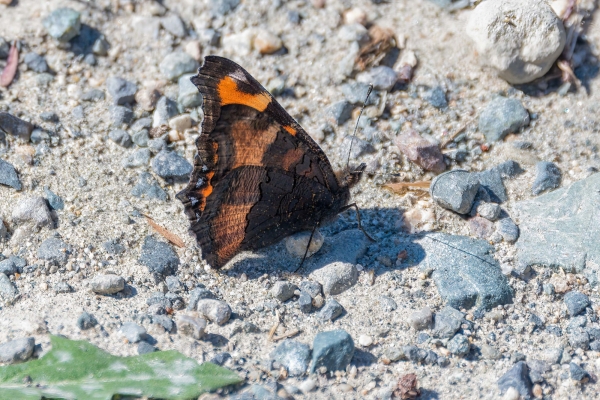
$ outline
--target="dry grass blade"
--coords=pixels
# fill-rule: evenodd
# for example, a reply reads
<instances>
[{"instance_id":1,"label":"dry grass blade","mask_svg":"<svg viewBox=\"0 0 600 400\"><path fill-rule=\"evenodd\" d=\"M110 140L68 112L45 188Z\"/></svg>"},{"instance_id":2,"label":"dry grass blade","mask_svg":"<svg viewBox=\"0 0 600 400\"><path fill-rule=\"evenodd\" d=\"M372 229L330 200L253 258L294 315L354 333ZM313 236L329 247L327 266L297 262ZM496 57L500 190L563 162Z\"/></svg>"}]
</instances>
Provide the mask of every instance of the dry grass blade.
<instances>
[{"instance_id":1,"label":"dry grass blade","mask_svg":"<svg viewBox=\"0 0 600 400\"><path fill-rule=\"evenodd\" d=\"M406 400L410 399L414 399L420 396L420 391L417 387L417 376L412 373L402 376L399 380L397 386L393 393L394 397Z\"/></svg>"},{"instance_id":2,"label":"dry grass blade","mask_svg":"<svg viewBox=\"0 0 600 400\"><path fill-rule=\"evenodd\" d=\"M186 248L185 244L181 238L175 234L169 231L165 228L156 223L149 215L143 214L147 221L150 226L171 243L176 246L182 248Z\"/></svg>"},{"instance_id":3,"label":"dry grass blade","mask_svg":"<svg viewBox=\"0 0 600 400\"><path fill-rule=\"evenodd\" d=\"M371 66L377 65L385 56L389 50L396 46L396 41L394 33L391 29L383 28L377 25L373 25L369 30L370 41L361 48L356 59L356 66L359 71L362 71Z\"/></svg>"},{"instance_id":4,"label":"dry grass blade","mask_svg":"<svg viewBox=\"0 0 600 400\"><path fill-rule=\"evenodd\" d=\"M277 341L295 336L301 332L298 330L292 330L281 335L275 336L274 336L270 339L274 342L278 342Z\"/></svg>"},{"instance_id":5,"label":"dry grass blade","mask_svg":"<svg viewBox=\"0 0 600 400\"><path fill-rule=\"evenodd\" d=\"M15 42L13 42L9 52L9 54L6 65L0 76L0 86L4 87L8 87L12 82L16 74L18 68L18 64L19 56L17 47Z\"/></svg>"},{"instance_id":6,"label":"dry grass blade","mask_svg":"<svg viewBox=\"0 0 600 400\"><path fill-rule=\"evenodd\" d=\"M390 183L383 186L395 192L403 191L408 188L428 189L430 186L431 182L429 181L420 181L416 182L408 182Z\"/></svg>"}]
</instances>

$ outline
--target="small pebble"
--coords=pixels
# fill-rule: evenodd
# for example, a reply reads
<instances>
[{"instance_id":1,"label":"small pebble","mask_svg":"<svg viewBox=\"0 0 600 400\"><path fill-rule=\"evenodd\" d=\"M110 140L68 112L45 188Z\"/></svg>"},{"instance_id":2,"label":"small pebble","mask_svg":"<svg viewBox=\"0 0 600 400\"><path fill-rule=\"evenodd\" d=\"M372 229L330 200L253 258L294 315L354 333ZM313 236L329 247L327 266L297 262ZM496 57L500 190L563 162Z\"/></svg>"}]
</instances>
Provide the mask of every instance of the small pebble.
<instances>
[{"instance_id":1,"label":"small pebble","mask_svg":"<svg viewBox=\"0 0 600 400\"><path fill-rule=\"evenodd\" d=\"M118 128L122 128L124 124L125 125L129 125L131 122L134 116L133 112L127 107L115 105L111 105L109 108L109 112L111 124L111 126Z\"/></svg>"},{"instance_id":2,"label":"small pebble","mask_svg":"<svg viewBox=\"0 0 600 400\"><path fill-rule=\"evenodd\" d=\"M191 108L201 106L203 102L203 98L198 89L191 81L190 78L195 74L184 74L179 78L178 83L178 95L177 102L185 108Z\"/></svg>"},{"instance_id":3,"label":"small pebble","mask_svg":"<svg viewBox=\"0 0 600 400\"><path fill-rule=\"evenodd\" d=\"M101 101L105 99L105 92L99 89L90 89L89 91L83 92L80 98L80 99L84 101L95 102Z\"/></svg>"},{"instance_id":4,"label":"small pebble","mask_svg":"<svg viewBox=\"0 0 600 400\"><path fill-rule=\"evenodd\" d=\"M294 292L299 288L293 284L286 281L277 281L270 290L271 296L282 302L284 302L294 296Z\"/></svg>"},{"instance_id":5,"label":"small pebble","mask_svg":"<svg viewBox=\"0 0 600 400\"><path fill-rule=\"evenodd\" d=\"M134 168L148 165L151 155L150 149L146 148L141 148L136 150L121 161L124 168Z\"/></svg>"},{"instance_id":6,"label":"small pebble","mask_svg":"<svg viewBox=\"0 0 600 400\"><path fill-rule=\"evenodd\" d=\"M29 141L32 132L34 127L31 123L26 121L11 114L4 112L0 112L0 132L4 132L8 134L16 137L26 142Z\"/></svg>"},{"instance_id":7,"label":"small pebble","mask_svg":"<svg viewBox=\"0 0 600 400\"><path fill-rule=\"evenodd\" d=\"M125 286L125 281L122 277L117 275L108 274L106 275L98 275L94 277L90 283L91 289L94 293L106 295L114 294L123 290Z\"/></svg>"},{"instance_id":8,"label":"small pebble","mask_svg":"<svg viewBox=\"0 0 600 400\"><path fill-rule=\"evenodd\" d=\"M206 320L195 315L178 314L176 318L176 323L178 331L183 334L194 338L195 339L201 339L205 335L205 331L207 324Z\"/></svg>"},{"instance_id":9,"label":"small pebble","mask_svg":"<svg viewBox=\"0 0 600 400\"><path fill-rule=\"evenodd\" d=\"M344 100L333 104L327 108L326 112L329 120L334 124L338 126L342 125L351 118L354 107L351 103L346 100Z\"/></svg>"},{"instance_id":10,"label":"small pebble","mask_svg":"<svg viewBox=\"0 0 600 400\"><path fill-rule=\"evenodd\" d=\"M505 218L499 219L496 223L496 230L502 237L505 242L510 243L514 243L519 237L520 232L518 227L509 216Z\"/></svg>"},{"instance_id":11,"label":"small pebble","mask_svg":"<svg viewBox=\"0 0 600 400\"><path fill-rule=\"evenodd\" d=\"M480 184L475 175L463 170L452 170L437 176L432 182L430 186L430 193L435 202L444 208L454 211L460 214L467 214L471 210L475 197L478 192Z\"/></svg>"},{"instance_id":12,"label":"small pebble","mask_svg":"<svg viewBox=\"0 0 600 400\"><path fill-rule=\"evenodd\" d=\"M589 378L589 373L579 366L578 364L572 362L569 364L569 368L571 379L572 379L576 381L582 381L587 378Z\"/></svg>"},{"instance_id":13,"label":"small pebble","mask_svg":"<svg viewBox=\"0 0 600 400\"><path fill-rule=\"evenodd\" d=\"M37 253L38 259L46 260L56 265L57 264L61 266L66 264L70 253L70 247L64 242L61 239L52 237L53 238L49 238L42 242L38 249Z\"/></svg>"},{"instance_id":14,"label":"small pebble","mask_svg":"<svg viewBox=\"0 0 600 400\"><path fill-rule=\"evenodd\" d=\"M298 258L303 258L305 254L307 258L312 256L320 250L324 242L324 237L318 229L315 230L311 240L310 237L312 232L308 231L300 232L285 238L286 249L288 253ZM309 239L310 239L310 246L308 246ZM307 246L309 251L307 253Z\"/></svg>"},{"instance_id":15,"label":"small pebble","mask_svg":"<svg viewBox=\"0 0 600 400\"><path fill-rule=\"evenodd\" d=\"M495 221L499 216L501 211L501 207L497 204L493 203L482 202L478 204L476 211L477 210L478 215L490 221Z\"/></svg>"},{"instance_id":16,"label":"small pebble","mask_svg":"<svg viewBox=\"0 0 600 400\"><path fill-rule=\"evenodd\" d=\"M366 71L362 72L357 75L356 80L361 83L368 84L372 84L375 90L379 90L386 91L390 90L395 84L397 80L397 75L395 71L391 68L386 66L378 66Z\"/></svg>"},{"instance_id":17,"label":"small pebble","mask_svg":"<svg viewBox=\"0 0 600 400\"><path fill-rule=\"evenodd\" d=\"M359 336L358 342L360 346L367 347L371 346L373 343L373 339L371 336L363 334Z\"/></svg>"},{"instance_id":18,"label":"small pebble","mask_svg":"<svg viewBox=\"0 0 600 400\"><path fill-rule=\"evenodd\" d=\"M119 129L114 129L116 130L111 130L109 133L109 138L114 142L119 145L123 147L129 147L132 145L132 141L130 136L125 130Z\"/></svg>"},{"instance_id":19,"label":"small pebble","mask_svg":"<svg viewBox=\"0 0 600 400\"><path fill-rule=\"evenodd\" d=\"M15 169L13 165L1 159L0 160L0 184L8 186L13 188L17 190L22 190L22 184Z\"/></svg>"},{"instance_id":20,"label":"small pebble","mask_svg":"<svg viewBox=\"0 0 600 400\"><path fill-rule=\"evenodd\" d=\"M169 120L168 124L170 128L175 130L178 132L183 132L192 127L192 120L190 114L181 114Z\"/></svg>"},{"instance_id":21,"label":"small pebble","mask_svg":"<svg viewBox=\"0 0 600 400\"><path fill-rule=\"evenodd\" d=\"M429 307L425 307L420 310L412 313L408 318L408 322L410 326L414 329L418 331L428 329L431 327L433 315L431 310Z\"/></svg>"},{"instance_id":22,"label":"small pebble","mask_svg":"<svg viewBox=\"0 0 600 400\"><path fill-rule=\"evenodd\" d=\"M178 255L169 244L155 239L153 236L150 235L145 238L140 257L138 262L148 268L149 272L165 276L172 275L175 273L180 263Z\"/></svg>"},{"instance_id":23,"label":"small pebble","mask_svg":"<svg viewBox=\"0 0 600 400\"><path fill-rule=\"evenodd\" d=\"M157 351L157 349L146 341L140 341L138 344L137 351L139 355L141 355L151 353Z\"/></svg>"},{"instance_id":24,"label":"small pebble","mask_svg":"<svg viewBox=\"0 0 600 400\"><path fill-rule=\"evenodd\" d=\"M278 36L271 32L266 30L259 30L254 38L253 43L254 48L261 54L271 54L276 52L282 48L283 44L282 40Z\"/></svg>"},{"instance_id":25,"label":"small pebble","mask_svg":"<svg viewBox=\"0 0 600 400\"><path fill-rule=\"evenodd\" d=\"M326 296L335 295L342 293L355 285L358 280L358 272L355 265L353 264L342 262L333 262L335 263L328 264L310 274L311 278L319 282L323 288L323 292Z\"/></svg>"},{"instance_id":26,"label":"small pebble","mask_svg":"<svg viewBox=\"0 0 600 400\"><path fill-rule=\"evenodd\" d=\"M467 337L461 334L457 334L447 343L447 349L453 354L459 356L464 356L468 354L470 350L470 345Z\"/></svg>"},{"instance_id":27,"label":"small pebble","mask_svg":"<svg viewBox=\"0 0 600 400\"><path fill-rule=\"evenodd\" d=\"M32 336L27 338L18 338L2 344L0 344L0 362L10 364L14 364L24 362L30 359L33 354L35 344L35 340Z\"/></svg>"},{"instance_id":28,"label":"small pebble","mask_svg":"<svg viewBox=\"0 0 600 400\"><path fill-rule=\"evenodd\" d=\"M164 179L173 178L178 179L187 180L193 169L193 166L183 157L173 151L163 150L155 156L151 164L153 171L159 176Z\"/></svg>"},{"instance_id":29,"label":"small pebble","mask_svg":"<svg viewBox=\"0 0 600 400\"><path fill-rule=\"evenodd\" d=\"M584 312L586 308L590 305L590 301L588 296L578 291L572 291L564 294L564 301L570 316L573 317L580 314Z\"/></svg>"},{"instance_id":30,"label":"small pebble","mask_svg":"<svg viewBox=\"0 0 600 400\"><path fill-rule=\"evenodd\" d=\"M179 16L175 14L171 14L167 16L160 19L160 22L163 28L174 36L177 37L182 38L187 35L187 31L185 26L183 22Z\"/></svg>"},{"instance_id":31,"label":"small pebble","mask_svg":"<svg viewBox=\"0 0 600 400\"><path fill-rule=\"evenodd\" d=\"M446 98L446 94L444 89L440 86L436 86L427 92L426 97L425 95L425 100L429 103L434 107L440 109L444 109L448 106L448 102Z\"/></svg>"},{"instance_id":32,"label":"small pebble","mask_svg":"<svg viewBox=\"0 0 600 400\"><path fill-rule=\"evenodd\" d=\"M394 137L394 143L399 149L409 160L415 163L424 169L438 174L442 172L446 169L446 165L444 161L444 156L441 152L438 144L432 143L422 137L414 130L408 130Z\"/></svg>"},{"instance_id":33,"label":"small pebble","mask_svg":"<svg viewBox=\"0 0 600 400\"><path fill-rule=\"evenodd\" d=\"M93 315L86 312L83 312L78 318L76 323L77 327L81 330L87 330L92 328L98 324L98 322L94 316Z\"/></svg>"},{"instance_id":34,"label":"small pebble","mask_svg":"<svg viewBox=\"0 0 600 400\"><path fill-rule=\"evenodd\" d=\"M144 110L149 112L154 110L157 103L161 97L161 95L159 91L155 89L151 88L144 88L137 91L135 95L135 100L138 105Z\"/></svg>"},{"instance_id":35,"label":"small pebble","mask_svg":"<svg viewBox=\"0 0 600 400\"><path fill-rule=\"evenodd\" d=\"M496 142L501 140L509 133L516 133L522 128L528 125L530 120L529 114L519 100L498 96L491 101L480 114L478 125L479 129L485 136L488 142Z\"/></svg>"},{"instance_id":36,"label":"small pebble","mask_svg":"<svg viewBox=\"0 0 600 400\"><path fill-rule=\"evenodd\" d=\"M29 69L39 73L43 73L48 71L48 65L44 57L34 52L26 53L23 60Z\"/></svg>"},{"instance_id":37,"label":"small pebble","mask_svg":"<svg viewBox=\"0 0 600 400\"><path fill-rule=\"evenodd\" d=\"M50 15L43 19L43 25L46 29L49 35L61 42L67 42L79 34L81 26L80 19L80 13L70 8L58 8L51 13Z\"/></svg>"},{"instance_id":38,"label":"small pebble","mask_svg":"<svg viewBox=\"0 0 600 400\"><path fill-rule=\"evenodd\" d=\"M530 397L531 387L532 389L532 383L529 377L529 369L527 365L524 361L519 361L513 366L499 379L497 383L500 390L503 393L507 392L511 387L517 390L517 400L519 395L519 394L525 398Z\"/></svg>"},{"instance_id":39,"label":"small pebble","mask_svg":"<svg viewBox=\"0 0 600 400\"><path fill-rule=\"evenodd\" d=\"M215 323L219 325L223 325L230 319L231 315L231 309L228 304L224 302L219 300L209 299L200 299L197 304L197 308L198 312L202 314L206 318L210 321Z\"/></svg>"},{"instance_id":40,"label":"small pebble","mask_svg":"<svg viewBox=\"0 0 600 400\"><path fill-rule=\"evenodd\" d=\"M290 376L301 376L306 372L310 359L311 353L310 348L308 345L292 340L285 340L275 348L270 354L270 358L274 360L286 368Z\"/></svg>"},{"instance_id":41,"label":"small pebble","mask_svg":"<svg viewBox=\"0 0 600 400\"><path fill-rule=\"evenodd\" d=\"M170 119L179 114L177 107L177 103L165 96L163 96L158 101L154 110L153 117L153 122L152 127L156 128L163 125L167 125Z\"/></svg>"},{"instance_id":42,"label":"small pebble","mask_svg":"<svg viewBox=\"0 0 600 400\"><path fill-rule=\"evenodd\" d=\"M141 326L133 322L126 322L119 328L119 333L124 337L131 343L137 343L145 340L149 337L145 329Z\"/></svg>"},{"instance_id":43,"label":"small pebble","mask_svg":"<svg viewBox=\"0 0 600 400\"><path fill-rule=\"evenodd\" d=\"M554 189L560 187L561 177L561 171L555 164L550 162L541 161L536 164L536 176L535 180L532 185L532 192L534 195L538 195L544 191Z\"/></svg>"},{"instance_id":44,"label":"small pebble","mask_svg":"<svg viewBox=\"0 0 600 400\"><path fill-rule=\"evenodd\" d=\"M336 300L330 297L327 300L325 304L318 314L318 318L323 321L332 321L338 317L343 313L344 309Z\"/></svg>"},{"instance_id":45,"label":"small pebble","mask_svg":"<svg viewBox=\"0 0 600 400\"><path fill-rule=\"evenodd\" d=\"M130 103L134 101L135 95L137 91L137 85L120 77L116 77L112 76L114 77L109 77L106 81L106 87L108 92L112 98L114 105L121 105Z\"/></svg>"},{"instance_id":46,"label":"small pebble","mask_svg":"<svg viewBox=\"0 0 600 400\"><path fill-rule=\"evenodd\" d=\"M159 66L160 71L164 77L170 80L176 80L185 73L195 73L199 65L197 61L188 54L180 51L169 54L165 57Z\"/></svg>"},{"instance_id":47,"label":"small pebble","mask_svg":"<svg viewBox=\"0 0 600 400\"><path fill-rule=\"evenodd\" d=\"M343 330L335 330L333 331L321 332L316 335L313 344L312 360L310 372L314 373L322 367L327 371L333 372L336 371L345 371L354 354L354 342L349 334Z\"/></svg>"}]
</instances>

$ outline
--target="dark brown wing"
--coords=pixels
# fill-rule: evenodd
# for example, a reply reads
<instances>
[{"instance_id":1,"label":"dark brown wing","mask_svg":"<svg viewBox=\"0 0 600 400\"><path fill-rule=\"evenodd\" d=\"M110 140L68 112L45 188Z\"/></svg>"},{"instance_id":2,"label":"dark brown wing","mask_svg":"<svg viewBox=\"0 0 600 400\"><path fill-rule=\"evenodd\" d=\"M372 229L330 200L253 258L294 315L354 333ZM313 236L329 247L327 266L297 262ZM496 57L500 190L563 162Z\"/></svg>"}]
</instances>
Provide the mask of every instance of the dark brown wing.
<instances>
[{"instance_id":1,"label":"dark brown wing","mask_svg":"<svg viewBox=\"0 0 600 400\"><path fill-rule=\"evenodd\" d=\"M242 68L231 61L220 57L209 56L192 81L204 97L204 118L201 135L197 141L198 152L189 185L176 196L183 202L194 233L206 259L215 268L219 268L239 251L263 247L297 231L313 227L317 220L308 215L324 207L334 208L348 197L348 189L340 185L325 154L310 137L259 83ZM250 171L271 171L265 176L249 176ZM289 199L293 195L297 204ZM277 187L285 191L279 193Z\"/></svg>"}]
</instances>

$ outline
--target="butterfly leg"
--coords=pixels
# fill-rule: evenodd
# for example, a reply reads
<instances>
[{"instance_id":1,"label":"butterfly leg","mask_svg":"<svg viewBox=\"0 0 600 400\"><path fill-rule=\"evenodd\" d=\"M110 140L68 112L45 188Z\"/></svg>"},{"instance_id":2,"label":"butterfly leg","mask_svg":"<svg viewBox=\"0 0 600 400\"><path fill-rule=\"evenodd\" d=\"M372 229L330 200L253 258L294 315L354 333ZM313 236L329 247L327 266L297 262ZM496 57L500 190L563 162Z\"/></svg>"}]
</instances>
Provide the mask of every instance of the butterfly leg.
<instances>
[{"instance_id":1,"label":"butterfly leg","mask_svg":"<svg viewBox=\"0 0 600 400\"><path fill-rule=\"evenodd\" d=\"M361 224L361 220L360 213L359 209L356 203L353 203L346 206L341 209L340 213L354 207L356 211L356 213L358 224L358 229L372 242L376 242L376 240L371 237L364 229Z\"/></svg>"},{"instance_id":2,"label":"butterfly leg","mask_svg":"<svg viewBox=\"0 0 600 400\"><path fill-rule=\"evenodd\" d=\"M309 238L308 244L307 244L305 252L300 264L296 270L294 270L294 274L295 273L302 268L304 262L307 257L308 252L312 241L312 239L316 230L319 226L320 224L320 220L314 227L311 232L311 234Z\"/></svg>"}]
</instances>

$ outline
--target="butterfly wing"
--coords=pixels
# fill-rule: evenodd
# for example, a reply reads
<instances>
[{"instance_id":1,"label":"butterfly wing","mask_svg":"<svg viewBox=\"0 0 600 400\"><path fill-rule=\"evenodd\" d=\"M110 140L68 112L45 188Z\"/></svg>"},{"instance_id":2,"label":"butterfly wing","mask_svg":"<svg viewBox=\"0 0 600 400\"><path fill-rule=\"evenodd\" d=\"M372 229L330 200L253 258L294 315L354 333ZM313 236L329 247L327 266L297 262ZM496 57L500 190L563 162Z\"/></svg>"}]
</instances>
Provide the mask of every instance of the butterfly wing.
<instances>
[{"instance_id":1,"label":"butterfly wing","mask_svg":"<svg viewBox=\"0 0 600 400\"><path fill-rule=\"evenodd\" d=\"M349 198L348 189L340 185L325 154L313 140L257 81L241 67L229 60L208 55L198 74L191 79L204 97L204 118L201 135L197 141L198 152L189 185L176 196L183 202L194 234L206 260L215 268L219 268L241 250L255 249L271 244L292 233L314 227L324 210L334 208L340 197Z\"/></svg>"}]
</instances>

